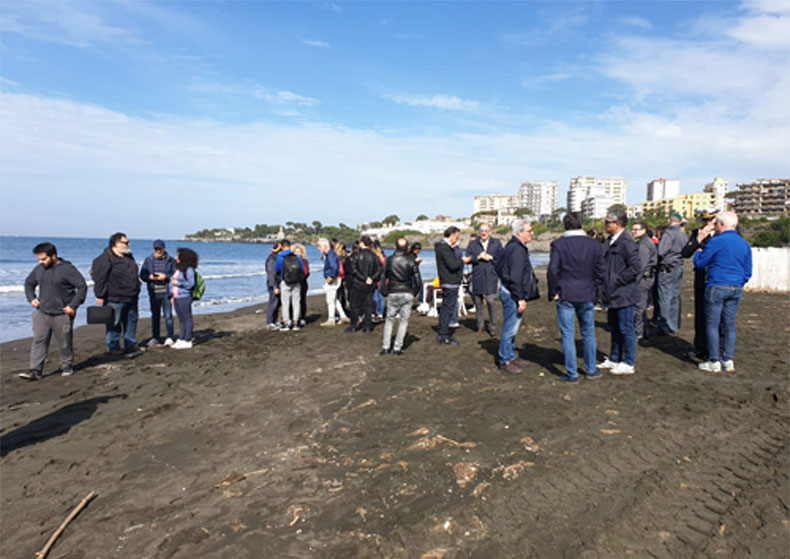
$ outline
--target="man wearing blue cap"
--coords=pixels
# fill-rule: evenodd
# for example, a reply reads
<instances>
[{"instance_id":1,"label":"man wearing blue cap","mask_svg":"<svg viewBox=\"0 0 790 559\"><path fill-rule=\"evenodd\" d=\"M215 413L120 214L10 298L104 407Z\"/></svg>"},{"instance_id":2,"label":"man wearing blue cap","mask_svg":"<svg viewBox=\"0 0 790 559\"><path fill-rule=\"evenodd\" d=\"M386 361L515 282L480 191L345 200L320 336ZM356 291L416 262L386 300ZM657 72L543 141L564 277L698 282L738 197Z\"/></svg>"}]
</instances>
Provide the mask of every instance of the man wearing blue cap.
<instances>
[{"instance_id":1,"label":"man wearing blue cap","mask_svg":"<svg viewBox=\"0 0 790 559\"><path fill-rule=\"evenodd\" d=\"M167 338L164 343L169 346L173 344L174 327L170 297L170 284L175 268L175 259L166 252L166 246L163 240L158 239L153 242L153 253L146 258L140 270L140 278L147 284L149 296L151 315L152 338L148 342L148 347L152 347L160 344L160 312L164 316Z\"/></svg>"}]
</instances>

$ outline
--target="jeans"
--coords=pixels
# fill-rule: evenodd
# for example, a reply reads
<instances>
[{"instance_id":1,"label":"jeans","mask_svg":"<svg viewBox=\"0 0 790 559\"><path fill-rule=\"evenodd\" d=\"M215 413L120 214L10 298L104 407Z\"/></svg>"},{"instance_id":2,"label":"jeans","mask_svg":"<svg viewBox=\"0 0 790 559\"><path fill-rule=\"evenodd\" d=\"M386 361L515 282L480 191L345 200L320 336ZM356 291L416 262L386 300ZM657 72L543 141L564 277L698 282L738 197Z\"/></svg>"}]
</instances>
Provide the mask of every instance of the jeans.
<instances>
[{"instance_id":1,"label":"jeans","mask_svg":"<svg viewBox=\"0 0 790 559\"><path fill-rule=\"evenodd\" d=\"M493 334L497 331L499 319L499 313L498 306L496 302L496 293L486 294L480 294L474 293L473 297L478 331L485 327L484 304L488 306L490 332Z\"/></svg>"},{"instance_id":2,"label":"jeans","mask_svg":"<svg viewBox=\"0 0 790 559\"><path fill-rule=\"evenodd\" d=\"M511 361L517 357L515 346L515 337L520 325L523 313L518 313L518 302L505 287L501 287L500 292L500 297L503 307L503 321L498 351L498 355L500 364Z\"/></svg>"},{"instance_id":3,"label":"jeans","mask_svg":"<svg viewBox=\"0 0 790 559\"><path fill-rule=\"evenodd\" d=\"M149 297L151 313L151 319L152 337L159 340L160 334L160 312L164 319L166 329L167 337L172 338L174 333L173 312L170 300L166 293L161 294L150 294Z\"/></svg>"},{"instance_id":4,"label":"jeans","mask_svg":"<svg viewBox=\"0 0 790 559\"><path fill-rule=\"evenodd\" d=\"M52 335L54 334L59 349L62 369L72 368L73 362L73 326L74 318L64 314L58 315L48 315L37 309L33 313L33 340L30 357L30 371L42 372Z\"/></svg>"},{"instance_id":5,"label":"jeans","mask_svg":"<svg viewBox=\"0 0 790 559\"><path fill-rule=\"evenodd\" d=\"M182 297L174 299L174 304L179 323L179 339L186 341L190 341L193 336L193 330L192 301L192 297L191 296Z\"/></svg>"},{"instance_id":6,"label":"jeans","mask_svg":"<svg viewBox=\"0 0 790 559\"><path fill-rule=\"evenodd\" d=\"M380 317L385 315L384 314L386 306L386 301L384 296L380 293L378 289L374 292L374 298L375 314Z\"/></svg>"},{"instance_id":7,"label":"jeans","mask_svg":"<svg viewBox=\"0 0 790 559\"><path fill-rule=\"evenodd\" d=\"M109 301L105 304L114 309L114 323L106 325L106 341L108 348L112 351L120 349L120 343L121 335L123 334L125 349L130 350L137 346L136 334L136 330L138 315L138 299L128 302L115 302Z\"/></svg>"},{"instance_id":8,"label":"jeans","mask_svg":"<svg viewBox=\"0 0 790 559\"><path fill-rule=\"evenodd\" d=\"M386 320L384 325L383 340L383 348L390 349L392 329L397 316L399 319L399 325L394 344L394 350L398 351L402 349L403 344L406 334L414 297L411 293L394 293L387 296L386 315Z\"/></svg>"},{"instance_id":9,"label":"jeans","mask_svg":"<svg viewBox=\"0 0 790 559\"><path fill-rule=\"evenodd\" d=\"M325 283L323 289L325 293L328 312L328 321L334 321L336 314L342 319L347 319L346 315L340 302L337 297L342 284L342 278L337 277L330 283Z\"/></svg>"},{"instance_id":10,"label":"jeans","mask_svg":"<svg viewBox=\"0 0 790 559\"><path fill-rule=\"evenodd\" d=\"M300 317L301 297L301 285L297 283L289 285L283 281L280 285L280 294L281 300L283 321L286 326L291 325L297 326Z\"/></svg>"},{"instance_id":11,"label":"jeans","mask_svg":"<svg viewBox=\"0 0 790 559\"><path fill-rule=\"evenodd\" d=\"M717 286L706 286L705 293L705 312L708 350L710 361L728 361L734 358L736 336L735 321L736 314L742 294L742 286ZM724 343L723 351L720 347L719 332L720 323L723 331Z\"/></svg>"},{"instance_id":12,"label":"jeans","mask_svg":"<svg viewBox=\"0 0 790 559\"><path fill-rule=\"evenodd\" d=\"M267 324L271 325L277 323L277 318L279 309L281 305L280 296L281 295L275 294L275 288L268 286L268 295L267 320Z\"/></svg>"},{"instance_id":13,"label":"jeans","mask_svg":"<svg viewBox=\"0 0 790 559\"><path fill-rule=\"evenodd\" d=\"M452 320L457 320L459 287L442 286L442 302L439 313L438 339L440 341L451 338L449 325Z\"/></svg>"},{"instance_id":14,"label":"jeans","mask_svg":"<svg viewBox=\"0 0 790 559\"><path fill-rule=\"evenodd\" d=\"M618 308L610 308L608 311L608 320L611 331L611 346L609 360L615 363L623 362L631 366L635 365L636 347L636 334L634 326L634 304L629 306Z\"/></svg>"},{"instance_id":15,"label":"jeans","mask_svg":"<svg viewBox=\"0 0 790 559\"><path fill-rule=\"evenodd\" d=\"M575 335L575 317L578 317L579 327L583 341L583 356L586 373L593 376L596 372L596 342L594 320L594 302L572 302L560 300L556 302L558 321L561 333L561 343L563 351L567 375L572 378L578 377Z\"/></svg>"},{"instance_id":16,"label":"jeans","mask_svg":"<svg viewBox=\"0 0 790 559\"><path fill-rule=\"evenodd\" d=\"M680 292L683 274L683 267L679 266L674 269L667 272L660 272L658 276L658 291L660 312L659 323L659 328L667 330L672 333L677 333L680 326Z\"/></svg>"}]
</instances>

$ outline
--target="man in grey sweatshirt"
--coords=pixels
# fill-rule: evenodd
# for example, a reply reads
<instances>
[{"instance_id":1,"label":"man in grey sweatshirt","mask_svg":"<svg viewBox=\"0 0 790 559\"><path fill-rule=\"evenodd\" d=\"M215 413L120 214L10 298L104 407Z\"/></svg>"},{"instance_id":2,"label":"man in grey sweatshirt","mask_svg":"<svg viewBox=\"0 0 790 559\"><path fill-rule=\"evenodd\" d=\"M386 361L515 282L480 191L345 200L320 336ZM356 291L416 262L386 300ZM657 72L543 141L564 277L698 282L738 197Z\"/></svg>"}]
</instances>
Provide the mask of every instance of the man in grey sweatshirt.
<instances>
[{"instance_id":1,"label":"man in grey sweatshirt","mask_svg":"<svg viewBox=\"0 0 790 559\"><path fill-rule=\"evenodd\" d=\"M683 274L683 260L681 253L688 239L686 235L681 228L682 217L676 212L672 212L669 219L669 228L662 236L658 248L658 292L660 315L658 319L658 333L661 335L676 334L680 326L681 306L680 292Z\"/></svg>"},{"instance_id":2,"label":"man in grey sweatshirt","mask_svg":"<svg viewBox=\"0 0 790 559\"><path fill-rule=\"evenodd\" d=\"M73 349L72 332L74 319L78 306L85 301L87 289L86 282L78 270L69 262L58 258L56 248L53 244L46 242L38 245L33 249L39 263L25 280L25 290L26 298L35 309L33 316L33 329L34 335L31 350L29 372L18 373L21 378L36 380L41 378L50 340L53 333L58 344L61 361L61 375L66 376L73 374Z\"/></svg>"}]
</instances>

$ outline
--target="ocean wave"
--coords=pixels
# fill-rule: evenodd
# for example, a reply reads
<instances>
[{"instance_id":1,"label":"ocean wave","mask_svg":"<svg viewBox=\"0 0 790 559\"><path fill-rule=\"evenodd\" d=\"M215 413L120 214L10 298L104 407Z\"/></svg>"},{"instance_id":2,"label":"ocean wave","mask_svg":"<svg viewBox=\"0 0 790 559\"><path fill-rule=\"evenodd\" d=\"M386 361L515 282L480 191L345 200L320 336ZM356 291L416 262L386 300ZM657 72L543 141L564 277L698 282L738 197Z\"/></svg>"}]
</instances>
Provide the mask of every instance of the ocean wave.
<instances>
[{"instance_id":1,"label":"ocean wave","mask_svg":"<svg viewBox=\"0 0 790 559\"><path fill-rule=\"evenodd\" d=\"M24 293L24 285L11 285L7 286L0 286L0 295L5 294Z\"/></svg>"},{"instance_id":2,"label":"ocean wave","mask_svg":"<svg viewBox=\"0 0 790 559\"><path fill-rule=\"evenodd\" d=\"M202 300L193 304L197 307L207 307L221 305L231 305L245 303L264 302L268 300L268 294L259 295L240 297L222 297L214 299Z\"/></svg>"},{"instance_id":3,"label":"ocean wave","mask_svg":"<svg viewBox=\"0 0 790 559\"><path fill-rule=\"evenodd\" d=\"M203 280L224 279L240 278L251 277L258 277L267 275L265 271L260 271L256 272L233 273L225 274L217 274L203 275Z\"/></svg>"}]
</instances>

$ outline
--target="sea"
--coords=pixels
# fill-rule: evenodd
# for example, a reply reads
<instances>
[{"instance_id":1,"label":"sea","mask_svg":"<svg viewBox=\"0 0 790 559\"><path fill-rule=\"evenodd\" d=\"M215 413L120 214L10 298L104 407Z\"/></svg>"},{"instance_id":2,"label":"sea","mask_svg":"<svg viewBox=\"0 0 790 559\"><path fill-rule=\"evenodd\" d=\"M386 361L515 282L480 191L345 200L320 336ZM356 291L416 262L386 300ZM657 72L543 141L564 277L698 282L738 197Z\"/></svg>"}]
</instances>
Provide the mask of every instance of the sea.
<instances>
[{"instance_id":1,"label":"sea","mask_svg":"<svg viewBox=\"0 0 790 559\"><path fill-rule=\"evenodd\" d=\"M38 262L31 249L39 243L49 241L56 246L59 257L70 262L82 273L89 285L87 301L78 309L75 326L86 324L86 307L95 303L89 272L92 260L108 246L107 238L55 238L0 236L0 343L32 336L31 307L25 298L23 282ZM272 248L272 244L226 243L208 243L165 240L169 254L175 256L178 246L194 249L199 254L199 269L206 283L205 297L193 305L195 315L229 311L266 302L268 298L266 283L265 261ZM321 254L315 246L306 246L311 274L308 279L309 294L321 294L323 282ZM152 239L129 239L132 252L139 266L152 251ZM420 269L424 280L436 277L436 264L434 251L426 249L420 255L423 260ZM140 317L150 317L146 287L142 286L139 308ZM545 266L548 262L548 253L530 253L533 266Z\"/></svg>"}]
</instances>

